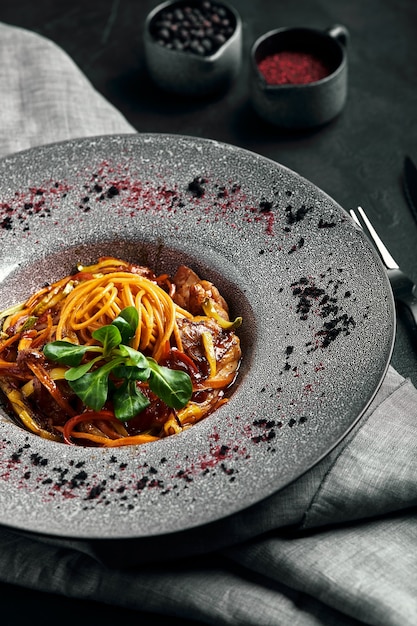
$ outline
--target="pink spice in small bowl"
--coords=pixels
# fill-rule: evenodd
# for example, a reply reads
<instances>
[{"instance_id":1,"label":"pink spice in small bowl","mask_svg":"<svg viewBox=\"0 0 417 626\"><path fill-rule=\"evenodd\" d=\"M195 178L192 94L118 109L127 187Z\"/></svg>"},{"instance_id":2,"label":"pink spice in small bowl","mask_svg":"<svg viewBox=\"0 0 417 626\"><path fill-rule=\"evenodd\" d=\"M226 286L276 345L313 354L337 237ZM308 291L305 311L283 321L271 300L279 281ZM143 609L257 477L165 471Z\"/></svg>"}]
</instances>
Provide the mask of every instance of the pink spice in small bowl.
<instances>
[{"instance_id":1,"label":"pink spice in small bowl","mask_svg":"<svg viewBox=\"0 0 417 626\"><path fill-rule=\"evenodd\" d=\"M271 54L262 59L258 64L258 69L264 77L267 84L272 85L295 84L305 84L315 82L321 80L330 74L331 70L326 63L317 56L308 52L287 50Z\"/></svg>"},{"instance_id":2,"label":"pink spice in small bowl","mask_svg":"<svg viewBox=\"0 0 417 626\"><path fill-rule=\"evenodd\" d=\"M342 110L346 102L348 81L347 80L348 62L346 49L349 37L347 29L341 25L336 25L324 30L299 27L280 28L266 33L257 39L251 48L250 85L251 101L255 112L267 122L286 129L305 129L322 126L337 116Z\"/></svg>"}]
</instances>

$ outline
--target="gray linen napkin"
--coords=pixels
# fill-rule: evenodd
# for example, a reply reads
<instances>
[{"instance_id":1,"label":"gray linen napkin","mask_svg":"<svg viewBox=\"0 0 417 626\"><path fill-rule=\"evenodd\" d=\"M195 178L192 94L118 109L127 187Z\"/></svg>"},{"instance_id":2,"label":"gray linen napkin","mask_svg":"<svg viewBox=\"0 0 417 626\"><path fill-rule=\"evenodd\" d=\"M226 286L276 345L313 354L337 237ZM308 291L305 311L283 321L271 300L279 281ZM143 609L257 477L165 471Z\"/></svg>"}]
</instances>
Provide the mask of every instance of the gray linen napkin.
<instances>
[{"instance_id":1,"label":"gray linen napkin","mask_svg":"<svg viewBox=\"0 0 417 626\"><path fill-rule=\"evenodd\" d=\"M52 42L34 33L15 27L0 23L0 156L19 151L34 146L79 137L106 134L135 132L122 115L93 89L90 83L66 54Z\"/></svg>"},{"instance_id":2,"label":"gray linen napkin","mask_svg":"<svg viewBox=\"0 0 417 626\"><path fill-rule=\"evenodd\" d=\"M386 626L416 626L417 617L417 391L414 386L390 367L381 388L361 421L329 455L296 482L252 508L204 528L175 537L160 538L155 542L78 542L21 533L7 528L0 529L0 581L133 609L199 620L208 624L250 626L353 626L363 624ZM95 91L73 62L55 44L31 32L0 24L0 156L39 144L88 135L135 132L125 119Z\"/></svg>"}]
</instances>

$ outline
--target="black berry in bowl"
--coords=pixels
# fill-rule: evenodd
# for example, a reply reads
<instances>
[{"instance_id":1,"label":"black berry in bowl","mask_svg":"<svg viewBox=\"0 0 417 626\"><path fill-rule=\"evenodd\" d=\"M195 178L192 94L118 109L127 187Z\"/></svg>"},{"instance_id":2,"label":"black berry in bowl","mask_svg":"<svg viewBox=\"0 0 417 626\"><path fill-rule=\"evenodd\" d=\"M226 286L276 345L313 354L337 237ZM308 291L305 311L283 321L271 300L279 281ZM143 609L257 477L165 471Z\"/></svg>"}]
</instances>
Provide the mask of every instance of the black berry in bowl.
<instances>
[{"instance_id":1,"label":"black berry in bowl","mask_svg":"<svg viewBox=\"0 0 417 626\"><path fill-rule=\"evenodd\" d=\"M158 86L168 91L193 95L204 95L227 88L237 76L241 63L242 31L241 17L231 5L213 0L173 0L159 5L150 12L145 23L144 41L146 62L149 73Z\"/></svg>"}]
</instances>

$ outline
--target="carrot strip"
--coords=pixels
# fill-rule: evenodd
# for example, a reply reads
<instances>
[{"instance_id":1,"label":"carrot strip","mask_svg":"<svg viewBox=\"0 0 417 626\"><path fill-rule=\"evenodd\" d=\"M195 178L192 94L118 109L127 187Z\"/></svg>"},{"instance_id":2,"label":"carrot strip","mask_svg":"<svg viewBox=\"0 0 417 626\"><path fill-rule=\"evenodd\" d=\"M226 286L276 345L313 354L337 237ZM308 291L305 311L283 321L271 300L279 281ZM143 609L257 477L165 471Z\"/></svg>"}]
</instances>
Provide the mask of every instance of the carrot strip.
<instances>
[{"instance_id":1,"label":"carrot strip","mask_svg":"<svg viewBox=\"0 0 417 626\"><path fill-rule=\"evenodd\" d=\"M145 434L123 437L116 439L112 439L84 432L74 431L74 427L83 422L107 420L117 422L117 420L111 411L102 410L97 412L89 411L75 416L68 420L63 429L63 436L66 443L74 445L71 437L84 439L99 443L107 447L113 447L127 445L135 445L158 440L160 437Z\"/></svg>"},{"instance_id":2,"label":"carrot strip","mask_svg":"<svg viewBox=\"0 0 417 626\"><path fill-rule=\"evenodd\" d=\"M74 415L75 411L69 404L62 395L57 386L55 382L51 377L47 371L40 364L36 364L29 361L27 364L28 366L38 379L41 383L49 392L54 399L67 415Z\"/></svg>"},{"instance_id":3,"label":"carrot strip","mask_svg":"<svg viewBox=\"0 0 417 626\"><path fill-rule=\"evenodd\" d=\"M5 349L11 345L15 342L20 339L20 335L16 334L5 340L0 344L0 353Z\"/></svg>"},{"instance_id":4,"label":"carrot strip","mask_svg":"<svg viewBox=\"0 0 417 626\"><path fill-rule=\"evenodd\" d=\"M69 444L74 444L71 440L72 431L79 423L97 420L115 420L115 417L111 411L102 410L97 412L95 411L87 411L83 413L75 415L68 420L64 426L63 433L64 438L65 442Z\"/></svg>"}]
</instances>

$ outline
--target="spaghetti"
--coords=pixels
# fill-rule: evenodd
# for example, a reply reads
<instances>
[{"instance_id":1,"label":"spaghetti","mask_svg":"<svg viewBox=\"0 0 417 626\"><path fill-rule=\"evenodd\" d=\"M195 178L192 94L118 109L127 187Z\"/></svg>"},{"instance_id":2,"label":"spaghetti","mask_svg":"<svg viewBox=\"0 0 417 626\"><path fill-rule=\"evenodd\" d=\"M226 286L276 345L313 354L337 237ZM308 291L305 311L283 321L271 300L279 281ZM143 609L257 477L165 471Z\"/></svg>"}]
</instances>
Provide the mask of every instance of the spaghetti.
<instances>
[{"instance_id":1,"label":"spaghetti","mask_svg":"<svg viewBox=\"0 0 417 626\"><path fill-rule=\"evenodd\" d=\"M213 284L200 278L188 267L180 266L173 278L165 274L157 276L148 268L110 257L102 257L95 265L79 267L75 273L41 289L24 302L0 313L0 387L11 413L19 424L41 437L70 444L105 447L135 445L157 440L184 430L213 412L226 401L225 391L235 380L241 357L240 342L235 330L242 320L230 321L227 303ZM101 390L104 383L107 394L102 402L95 395L95 386ZM124 334L126 327L131 330L127 346ZM74 368L74 354L80 355ZM59 349L68 356L59 358ZM126 414L125 405L130 406L130 413Z\"/></svg>"}]
</instances>

